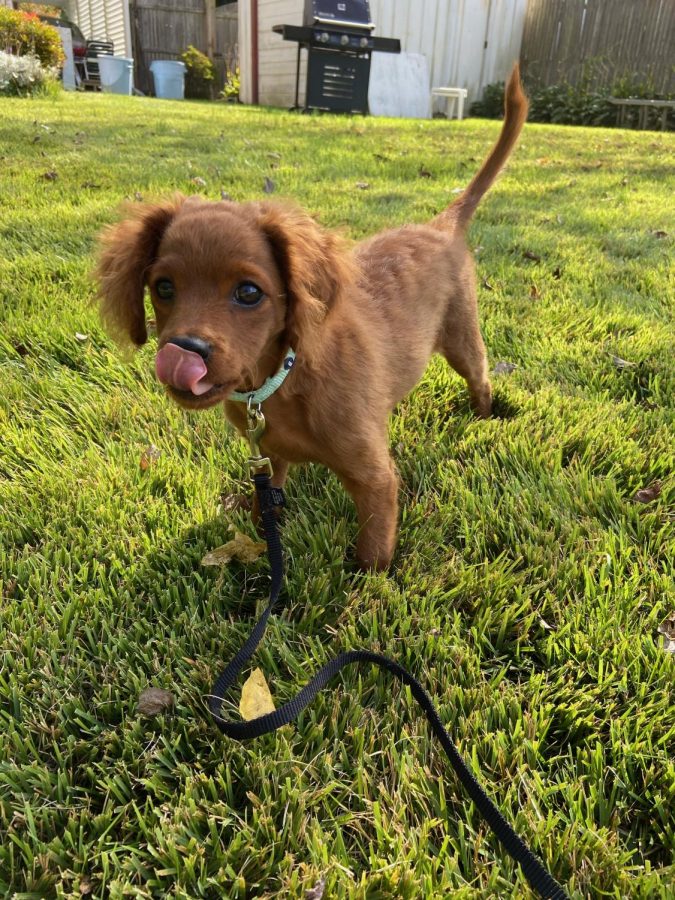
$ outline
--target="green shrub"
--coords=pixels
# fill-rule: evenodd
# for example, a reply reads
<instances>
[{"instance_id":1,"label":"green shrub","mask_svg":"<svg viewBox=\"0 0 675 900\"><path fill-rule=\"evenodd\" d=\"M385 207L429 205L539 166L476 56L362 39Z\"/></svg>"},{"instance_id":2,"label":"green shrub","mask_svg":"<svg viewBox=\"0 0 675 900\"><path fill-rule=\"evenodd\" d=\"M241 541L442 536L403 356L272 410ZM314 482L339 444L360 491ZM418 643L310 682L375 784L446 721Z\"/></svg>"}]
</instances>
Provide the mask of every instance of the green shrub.
<instances>
[{"instance_id":1,"label":"green shrub","mask_svg":"<svg viewBox=\"0 0 675 900\"><path fill-rule=\"evenodd\" d=\"M191 45L181 54L181 59L186 65L186 74L185 95L191 99L207 99L211 97L212 86L216 72L213 62L202 52Z\"/></svg>"},{"instance_id":2,"label":"green shrub","mask_svg":"<svg viewBox=\"0 0 675 900\"><path fill-rule=\"evenodd\" d=\"M625 76L616 80L610 88L590 88L590 78L584 77L577 86L566 82L548 86L528 85L526 89L530 103L528 121L533 122L594 126L614 126L617 119L617 107L610 102L610 97L624 98L672 99L674 95L658 94L650 82L638 81L636 76ZM471 115L498 119L503 114L504 94L504 82L498 82L485 86L482 98L471 106ZM660 125L661 110L650 111L649 124ZM629 109L627 124L637 124L638 111ZM675 117L671 112L669 119L672 124Z\"/></svg>"},{"instance_id":3,"label":"green shrub","mask_svg":"<svg viewBox=\"0 0 675 900\"><path fill-rule=\"evenodd\" d=\"M238 101L240 90L240 70L238 65L232 70L228 70L226 76L224 87L221 93L222 97L230 101Z\"/></svg>"},{"instance_id":4,"label":"green shrub","mask_svg":"<svg viewBox=\"0 0 675 900\"><path fill-rule=\"evenodd\" d=\"M65 59L59 34L56 28L41 21L35 14L12 10L4 7L0 7L0 50L19 56L32 55L36 57L42 65L48 67L61 66Z\"/></svg>"},{"instance_id":5,"label":"green shrub","mask_svg":"<svg viewBox=\"0 0 675 900\"><path fill-rule=\"evenodd\" d=\"M198 50L190 44L185 52L181 55L181 59L186 66L187 72L191 77L198 78L207 81L212 81L215 77L215 68L213 63L205 54Z\"/></svg>"},{"instance_id":6,"label":"green shrub","mask_svg":"<svg viewBox=\"0 0 675 900\"><path fill-rule=\"evenodd\" d=\"M505 83L503 81L495 83L489 84L484 88L482 96L480 100L472 103L470 110L471 115L484 118L498 118L503 115L504 107L504 97Z\"/></svg>"}]
</instances>

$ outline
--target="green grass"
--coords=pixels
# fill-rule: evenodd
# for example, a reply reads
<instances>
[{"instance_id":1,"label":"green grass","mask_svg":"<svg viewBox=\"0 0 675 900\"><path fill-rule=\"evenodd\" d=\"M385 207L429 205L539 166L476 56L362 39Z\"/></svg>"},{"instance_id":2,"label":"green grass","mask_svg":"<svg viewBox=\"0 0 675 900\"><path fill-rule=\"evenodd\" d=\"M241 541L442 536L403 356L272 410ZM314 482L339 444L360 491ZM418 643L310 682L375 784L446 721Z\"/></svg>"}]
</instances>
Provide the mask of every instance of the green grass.
<instances>
[{"instance_id":1,"label":"green grass","mask_svg":"<svg viewBox=\"0 0 675 900\"><path fill-rule=\"evenodd\" d=\"M218 670L242 642L268 586L266 563L217 571L199 566L204 552L228 539L230 525L252 531L243 512L222 513L220 495L244 489L244 449L216 412L188 415L168 403L152 374L152 347L126 362L102 333L90 304L94 236L124 198L182 191L260 199L265 177L324 222L357 238L396 223L426 220L466 184L496 137L499 125L296 116L287 112L104 96L64 96L40 101L0 101L0 591L0 894L18 898L301 897L324 876L329 898L525 897L530 890L462 792L407 691L373 668L349 671L302 715L297 725L243 746L225 741L207 719L203 698ZM334 477L316 466L294 471L284 532L288 555L287 612L275 621L257 658L279 704L340 648L378 648L407 665L426 684L453 736L498 805L574 897L672 897L675 814L674 660L661 646L657 625L675 606L673 586L674 452L672 134L529 126L507 171L480 207L470 235L478 262L483 329L492 362L515 362L514 373L494 377L497 415L487 422L471 418L463 381L437 360L391 422L391 441L404 484L400 546L390 576L357 575L345 563L357 531L353 508ZM138 696L147 685L170 689L177 699L173 711L152 720L136 713ZM635 491L659 480L662 494L650 505L633 502ZM161 454L145 471L138 463L151 443Z\"/></svg>"}]
</instances>

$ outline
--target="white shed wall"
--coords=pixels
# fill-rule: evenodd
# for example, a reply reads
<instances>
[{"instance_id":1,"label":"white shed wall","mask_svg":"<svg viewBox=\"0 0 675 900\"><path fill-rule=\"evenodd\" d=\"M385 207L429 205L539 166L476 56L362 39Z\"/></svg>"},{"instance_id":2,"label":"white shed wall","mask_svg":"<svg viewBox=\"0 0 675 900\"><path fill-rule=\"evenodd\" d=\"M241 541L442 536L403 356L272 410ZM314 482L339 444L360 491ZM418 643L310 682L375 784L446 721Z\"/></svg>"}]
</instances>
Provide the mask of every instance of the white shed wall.
<instances>
[{"instance_id":1,"label":"white shed wall","mask_svg":"<svg viewBox=\"0 0 675 900\"><path fill-rule=\"evenodd\" d=\"M77 22L86 38L93 39L107 39L114 42L114 52L116 56L131 56L131 42L128 0L74 0L73 5L75 9Z\"/></svg>"},{"instance_id":2,"label":"white shed wall","mask_svg":"<svg viewBox=\"0 0 675 900\"><path fill-rule=\"evenodd\" d=\"M430 86L454 86L467 88L469 103L478 98L484 85L506 78L513 62L519 57L527 0L369 0L376 35L400 39L403 52L422 53L427 59L430 75ZM303 0L258 0L259 40L259 102L263 105L291 106L294 97L297 45L284 41L270 30L274 24L302 24ZM245 102L250 102L250 2L239 3L239 14L242 96ZM306 54L303 50L299 102L303 103Z\"/></svg>"}]
</instances>

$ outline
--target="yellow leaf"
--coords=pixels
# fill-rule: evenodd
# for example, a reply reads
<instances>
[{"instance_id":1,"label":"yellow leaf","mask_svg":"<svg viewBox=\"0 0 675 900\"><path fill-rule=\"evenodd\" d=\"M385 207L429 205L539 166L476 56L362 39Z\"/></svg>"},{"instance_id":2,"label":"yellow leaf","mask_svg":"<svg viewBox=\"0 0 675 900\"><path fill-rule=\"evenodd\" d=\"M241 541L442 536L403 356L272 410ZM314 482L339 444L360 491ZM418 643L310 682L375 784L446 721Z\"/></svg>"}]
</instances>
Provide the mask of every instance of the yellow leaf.
<instances>
[{"instance_id":1,"label":"yellow leaf","mask_svg":"<svg viewBox=\"0 0 675 900\"><path fill-rule=\"evenodd\" d=\"M250 563L256 560L266 549L266 543L254 542L251 538L236 531L234 539L223 545L207 553L201 562L206 566L220 566L225 565L234 560L244 563Z\"/></svg>"},{"instance_id":2,"label":"yellow leaf","mask_svg":"<svg viewBox=\"0 0 675 900\"><path fill-rule=\"evenodd\" d=\"M263 672L257 667L251 674L243 686L239 709L243 718L248 721L275 711L275 706Z\"/></svg>"}]
</instances>

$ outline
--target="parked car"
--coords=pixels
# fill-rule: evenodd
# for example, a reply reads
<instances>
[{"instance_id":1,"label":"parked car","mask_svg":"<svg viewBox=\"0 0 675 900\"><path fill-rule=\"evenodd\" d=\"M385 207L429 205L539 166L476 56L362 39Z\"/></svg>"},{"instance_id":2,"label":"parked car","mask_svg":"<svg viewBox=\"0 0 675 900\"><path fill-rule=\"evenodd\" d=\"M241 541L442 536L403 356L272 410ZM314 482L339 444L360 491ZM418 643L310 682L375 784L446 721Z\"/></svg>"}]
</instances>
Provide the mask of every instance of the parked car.
<instances>
[{"instance_id":1,"label":"parked car","mask_svg":"<svg viewBox=\"0 0 675 900\"><path fill-rule=\"evenodd\" d=\"M40 20L50 25L67 29L71 31L75 70L78 86L100 88L100 77L97 57L101 55L114 55L114 45L112 41L86 39L77 24L64 18L58 18L46 15L39 15Z\"/></svg>"}]
</instances>

